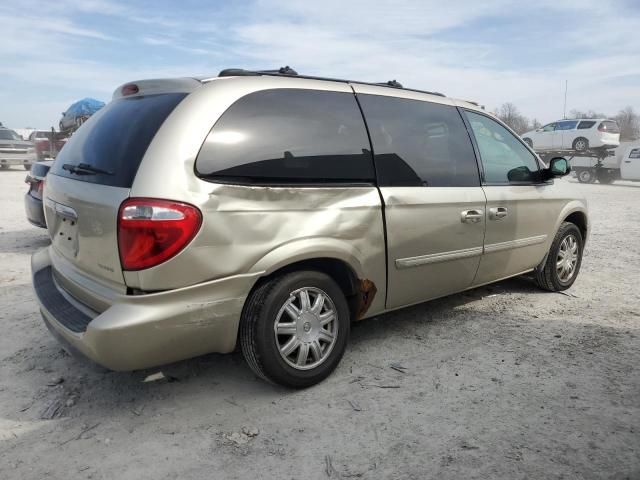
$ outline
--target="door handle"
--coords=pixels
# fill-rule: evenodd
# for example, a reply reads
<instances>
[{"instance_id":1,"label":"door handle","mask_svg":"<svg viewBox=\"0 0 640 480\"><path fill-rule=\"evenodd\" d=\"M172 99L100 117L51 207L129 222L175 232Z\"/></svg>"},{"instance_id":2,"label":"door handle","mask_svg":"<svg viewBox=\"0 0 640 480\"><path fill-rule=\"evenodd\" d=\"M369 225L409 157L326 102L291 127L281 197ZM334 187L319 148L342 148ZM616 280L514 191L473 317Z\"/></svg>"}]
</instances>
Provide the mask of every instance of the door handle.
<instances>
[{"instance_id":1,"label":"door handle","mask_svg":"<svg viewBox=\"0 0 640 480\"><path fill-rule=\"evenodd\" d=\"M476 223L480 222L483 218L483 210L478 209L476 210L466 210L461 212L461 222L466 223Z\"/></svg>"},{"instance_id":2,"label":"door handle","mask_svg":"<svg viewBox=\"0 0 640 480\"><path fill-rule=\"evenodd\" d=\"M491 220L499 220L506 217L508 213L508 211L506 207L493 207L489 209L489 216Z\"/></svg>"}]
</instances>

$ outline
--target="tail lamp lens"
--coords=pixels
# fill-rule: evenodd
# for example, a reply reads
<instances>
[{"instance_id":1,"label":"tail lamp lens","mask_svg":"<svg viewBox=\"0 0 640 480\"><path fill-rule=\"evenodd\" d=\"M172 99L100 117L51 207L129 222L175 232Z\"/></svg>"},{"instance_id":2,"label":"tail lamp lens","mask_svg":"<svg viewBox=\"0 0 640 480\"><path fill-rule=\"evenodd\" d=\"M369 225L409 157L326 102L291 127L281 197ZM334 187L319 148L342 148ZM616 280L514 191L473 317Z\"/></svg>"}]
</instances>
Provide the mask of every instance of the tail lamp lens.
<instances>
[{"instance_id":1,"label":"tail lamp lens","mask_svg":"<svg viewBox=\"0 0 640 480\"><path fill-rule=\"evenodd\" d=\"M202 222L201 212L195 207L189 204L165 200L141 198L131 198L122 203L118 217L118 243L121 263L124 270L140 270L155 266L177 255L195 236L199 230Z\"/></svg>"}]
</instances>

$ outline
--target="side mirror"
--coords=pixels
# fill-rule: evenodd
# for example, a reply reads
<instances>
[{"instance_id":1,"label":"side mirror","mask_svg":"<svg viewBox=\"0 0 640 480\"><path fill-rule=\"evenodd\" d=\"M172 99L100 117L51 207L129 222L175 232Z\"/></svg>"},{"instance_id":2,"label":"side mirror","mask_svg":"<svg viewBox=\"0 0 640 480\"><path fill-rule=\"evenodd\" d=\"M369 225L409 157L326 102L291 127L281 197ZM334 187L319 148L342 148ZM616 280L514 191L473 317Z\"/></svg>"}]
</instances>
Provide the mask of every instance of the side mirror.
<instances>
[{"instance_id":1,"label":"side mirror","mask_svg":"<svg viewBox=\"0 0 640 480\"><path fill-rule=\"evenodd\" d=\"M555 157L550 160L549 167L547 170L547 177L549 178L565 176L571 172L571 168L568 160L563 157Z\"/></svg>"}]
</instances>

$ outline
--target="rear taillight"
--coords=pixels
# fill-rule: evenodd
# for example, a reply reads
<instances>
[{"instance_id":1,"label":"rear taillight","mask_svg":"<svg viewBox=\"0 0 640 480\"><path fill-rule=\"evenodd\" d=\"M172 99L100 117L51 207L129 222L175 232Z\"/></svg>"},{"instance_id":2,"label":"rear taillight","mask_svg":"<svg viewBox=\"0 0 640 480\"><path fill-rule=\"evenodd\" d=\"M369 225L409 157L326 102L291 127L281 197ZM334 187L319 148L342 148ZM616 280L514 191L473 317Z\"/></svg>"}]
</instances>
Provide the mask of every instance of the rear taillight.
<instances>
[{"instance_id":1,"label":"rear taillight","mask_svg":"<svg viewBox=\"0 0 640 480\"><path fill-rule=\"evenodd\" d=\"M598 131L602 132L606 132L607 130L606 125L604 123L600 123L600 125L598 127Z\"/></svg>"},{"instance_id":2,"label":"rear taillight","mask_svg":"<svg viewBox=\"0 0 640 480\"><path fill-rule=\"evenodd\" d=\"M123 270L139 270L155 266L178 254L196 235L202 223L202 215L196 207L188 204L166 200L142 198L132 198L123 202L119 210L118 219L118 244L121 263Z\"/></svg>"}]
</instances>

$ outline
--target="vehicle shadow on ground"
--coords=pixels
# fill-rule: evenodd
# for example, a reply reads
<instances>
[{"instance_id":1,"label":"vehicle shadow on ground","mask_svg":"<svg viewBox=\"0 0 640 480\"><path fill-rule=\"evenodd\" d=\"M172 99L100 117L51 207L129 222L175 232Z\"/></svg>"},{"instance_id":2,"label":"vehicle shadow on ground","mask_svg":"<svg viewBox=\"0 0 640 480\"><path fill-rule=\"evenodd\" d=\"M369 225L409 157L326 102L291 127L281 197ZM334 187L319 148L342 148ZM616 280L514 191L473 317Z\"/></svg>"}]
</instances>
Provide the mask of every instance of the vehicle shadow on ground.
<instances>
[{"instance_id":1,"label":"vehicle shadow on ground","mask_svg":"<svg viewBox=\"0 0 640 480\"><path fill-rule=\"evenodd\" d=\"M31 254L42 248L46 247L50 244L50 240L45 229L34 227L30 229L8 231L4 232L0 231L0 253L18 253Z\"/></svg>"},{"instance_id":2,"label":"vehicle shadow on ground","mask_svg":"<svg viewBox=\"0 0 640 480\"><path fill-rule=\"evenodd\" d=\"M179 404L206 399L213 404L228 404L242 408L242 398L248 398L272 401L298 394L297 391L270 384L256 377L246 364L239 350L229 355L211 354L155 368L131 372L111 372L90 365L86 360L72 357L62 351L54 339L46 339L46 350L41 352L34 361L45 366L51 365L54 372L66 372L64 387L69 392L76 392L85 408L68 409L62 416L79 417L90 417L133 416L131 412L143 404L151 410L163 410L163 399L170 398ZM529 279L519 277L417 305L354 323L347 352L353 347L352 355L357 355L357 349L371 345L379 345L382 340L410 336L417 331L441 326L452 321L458 326L481 319L486 314L480 311L468 313L461 307L489 296L516 294L549 294L539 290ZM339 369L324 382L343 384L351 377L348 369ZM309 392L318 386L300 392Z\"/></svg>"}]
</instances>

